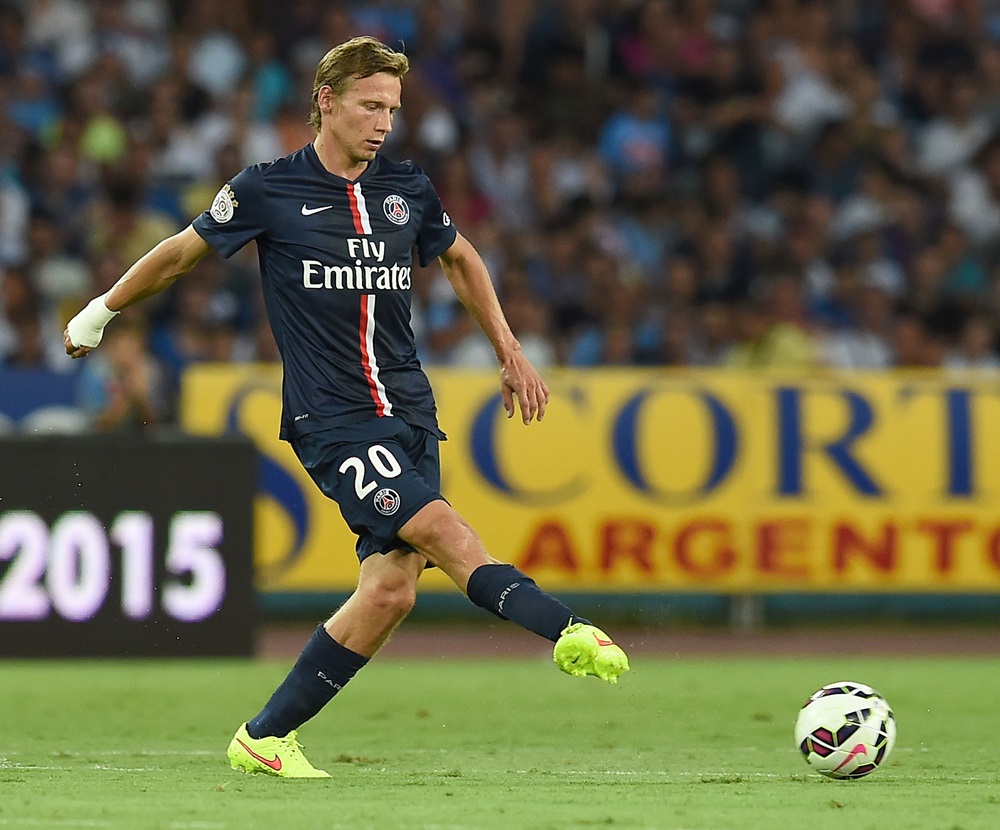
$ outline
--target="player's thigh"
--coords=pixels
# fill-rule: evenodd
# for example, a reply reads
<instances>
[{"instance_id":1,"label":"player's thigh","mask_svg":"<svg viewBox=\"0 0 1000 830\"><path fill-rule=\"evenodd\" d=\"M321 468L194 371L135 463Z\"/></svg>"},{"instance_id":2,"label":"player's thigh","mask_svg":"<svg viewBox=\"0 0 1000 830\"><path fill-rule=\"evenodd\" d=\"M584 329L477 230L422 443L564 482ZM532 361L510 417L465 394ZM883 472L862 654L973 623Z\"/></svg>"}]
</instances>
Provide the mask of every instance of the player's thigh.
<instances>
[{"instance_id":1,"label":"player's thigh","mask_svg":"<svg viewBox=\"0 0 1000 830\"><path fill-rule=\"evenodd\" d=\"M440 500L426 505L409 519L399 530L399 537L426 557L429 562L442 569L463 588L466 583L468 576L481 565L499 562L489 554L477 532L447 502Z\"/></svg>"},{"instance_id":2,"label":"player's thigh","mask_svg":"<svg viewBox=\"0 0 1000 830\"><path fill-rule=\"evenodd\" d=\"M371 553L385 553L399 547L397 536L398 529L428 503L441 498L435 439L433 443L435 452L430 454L422 436L415 435L413 429L399 423L392 434L379 424L366 437L360 429L348 434L351 440L331 443L322 448L316 445L323 437L297 442L294 449L321 491L337 503L346 522L359 537L359 555L363 560Z\"/></svg>"}]
</instances>

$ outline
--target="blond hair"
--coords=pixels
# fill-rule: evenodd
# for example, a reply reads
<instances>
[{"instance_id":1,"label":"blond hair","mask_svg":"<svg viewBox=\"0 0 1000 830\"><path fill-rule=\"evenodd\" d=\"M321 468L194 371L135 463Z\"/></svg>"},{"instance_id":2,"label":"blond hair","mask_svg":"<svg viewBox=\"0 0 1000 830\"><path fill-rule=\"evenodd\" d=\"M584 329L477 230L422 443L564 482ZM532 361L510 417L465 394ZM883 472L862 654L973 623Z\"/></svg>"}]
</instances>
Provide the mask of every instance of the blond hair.
<instances>
[{"instance_id":1,"label":"blond hair","mask_svg":"<svg viewBox=\"0 0 1000 830\"><path fill-rule=\"evenodd\" d=\"M309 123L318 134L322 121L318 98L320 87L330 86L335 96L343 95L353 80L366 78L381 72L385 72L400 78L409 70L409 61L405 55L392 49L373 37L364 36L352 38L328 51L318 64L312 95L312 102Z\"/></svg>"}]
</instances>

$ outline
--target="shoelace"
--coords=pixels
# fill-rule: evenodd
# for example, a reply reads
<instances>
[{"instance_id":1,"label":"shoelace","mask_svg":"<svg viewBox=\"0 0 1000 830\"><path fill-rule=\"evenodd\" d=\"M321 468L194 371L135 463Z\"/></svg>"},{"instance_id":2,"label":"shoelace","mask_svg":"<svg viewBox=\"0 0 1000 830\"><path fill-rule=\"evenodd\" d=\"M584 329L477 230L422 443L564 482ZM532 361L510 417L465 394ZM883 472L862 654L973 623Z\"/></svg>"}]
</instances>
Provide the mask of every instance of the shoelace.
<instances>
[{"instance_id":1,"label":"shoelace","mask_svg":"<svg viewBox=\"0 0 1000 830\"><path fill-rule=\"evenodd\" d=\"M287 734L284 738L280 739L287 747L290 750L294 753L300 753L303 748L303 744L300 743L297 738L297 732L294 730Z\"/></svg>"}]
</instances>

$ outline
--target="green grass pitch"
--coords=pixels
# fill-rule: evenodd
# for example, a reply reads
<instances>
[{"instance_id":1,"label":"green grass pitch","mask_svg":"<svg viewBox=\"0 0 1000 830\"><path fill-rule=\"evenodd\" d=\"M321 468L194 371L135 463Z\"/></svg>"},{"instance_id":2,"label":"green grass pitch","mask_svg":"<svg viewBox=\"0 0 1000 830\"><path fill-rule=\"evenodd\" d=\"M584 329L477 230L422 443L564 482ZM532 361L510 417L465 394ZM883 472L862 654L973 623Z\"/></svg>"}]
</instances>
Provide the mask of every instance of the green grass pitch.
<instances>
[{"instance_id":1,"label":"green grass pitch","mask_svg":"<svg viewBox=\"0 0 1000 830\"><path fill-rule=\"evenodd\" d=\"M1000 825L998 754L1000 663L988 658L911 659L761 658L633 659L633 670L618 687L563 675L545 660L377 660L300 734L310 760L332 773L330 781L290 781L241 775L229 769L224 750L239 721L253 714L285 672L287 663L240 661L0 661L0 828L113 828L117 830L298 830L354 828L425 830L565 830L569 828L651 828L671 830L783 830L790 828L871 830L996 830ZM824 683L847 679L870 683L885 694L896 712L900 738L888 764L865 780L837 783L812 774L792 745L791 724L805 697Z\"/></svg>"}]
</instances>

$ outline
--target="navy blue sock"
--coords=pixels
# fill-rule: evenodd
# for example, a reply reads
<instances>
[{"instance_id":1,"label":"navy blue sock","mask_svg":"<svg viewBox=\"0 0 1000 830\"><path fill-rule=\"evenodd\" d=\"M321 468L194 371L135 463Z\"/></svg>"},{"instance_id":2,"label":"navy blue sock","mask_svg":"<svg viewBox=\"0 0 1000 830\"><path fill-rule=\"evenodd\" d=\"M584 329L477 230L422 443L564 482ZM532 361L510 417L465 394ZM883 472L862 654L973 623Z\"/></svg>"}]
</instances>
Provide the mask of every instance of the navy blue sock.
<instances>
[{"instance_id":1,"label":"navy blue sock","mask_svg":"<svg viewBox=\"0 0 1000 830\"><path fill-rule=\"evenodd\" d=\"M248 735L254 738L272 736L283 737L316 715L351 679L368 662L367 658L337 643L320 625L302 650L294 666L259 714L247 723Z\"/></svg>"},{"instance_id":2,"label":"navy blue sock","mask_svg":"<svg viewBox=\"0 0 1000 830\"><path fill-rule=\"evenodd\" d=\"M575 615L563 603L541 590L533 580L512 565L506 564L487 564L479 567L470 576L467 587L467 595L472 602L501 618L510 620L533 632L554 642L558 639L562 630L572 622L590 622Z\"/></svg>"}]
</instances>

